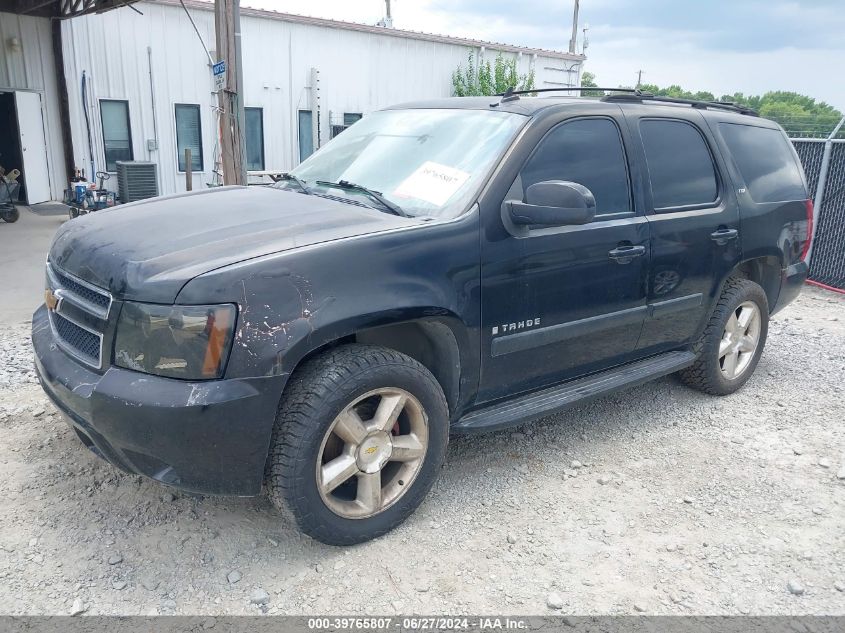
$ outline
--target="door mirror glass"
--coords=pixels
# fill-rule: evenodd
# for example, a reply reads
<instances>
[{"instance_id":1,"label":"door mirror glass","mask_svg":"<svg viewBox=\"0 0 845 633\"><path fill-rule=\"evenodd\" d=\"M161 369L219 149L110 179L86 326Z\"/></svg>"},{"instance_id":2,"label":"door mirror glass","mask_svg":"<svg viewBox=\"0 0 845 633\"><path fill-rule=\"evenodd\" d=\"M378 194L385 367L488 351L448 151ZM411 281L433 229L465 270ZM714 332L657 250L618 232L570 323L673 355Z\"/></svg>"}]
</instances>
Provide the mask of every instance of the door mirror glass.
<instances>
[{"instance_id":1,"label":"door mirror glass","mask_svg":"<svg viewBox=\"0 0 845 633\"><path fill-rule=\"evenodd\" d=\"M555 180L535 182L526 189L525 201L507 201L507 205L512 222L517 225L526 226L530 225L547 226L578 225L589 223L595 218L596 204L593 194L584 186L574 182Z\"/></svg>"}]
</instances>

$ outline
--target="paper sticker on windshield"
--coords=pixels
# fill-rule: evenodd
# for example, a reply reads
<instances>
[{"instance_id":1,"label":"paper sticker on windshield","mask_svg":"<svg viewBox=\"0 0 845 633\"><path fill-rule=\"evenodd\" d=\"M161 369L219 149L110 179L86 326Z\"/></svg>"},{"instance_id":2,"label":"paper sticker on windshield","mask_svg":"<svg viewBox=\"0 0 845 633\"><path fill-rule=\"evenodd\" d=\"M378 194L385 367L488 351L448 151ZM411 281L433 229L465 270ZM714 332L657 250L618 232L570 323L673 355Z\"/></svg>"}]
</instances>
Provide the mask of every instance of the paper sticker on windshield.
<instances>
[{"instance_id":1,"label":"paper sticker on windshield","mask_svg":"<svg viewBox=\"0 0 845 633\"><path fill-rule=\"evenodd\" d=\"M470 177L469 173L450 167L430 161L426 161L394 190L395 195L415 198L437 206L443 206L449 199Z\"/></svg>"}]
</instances>

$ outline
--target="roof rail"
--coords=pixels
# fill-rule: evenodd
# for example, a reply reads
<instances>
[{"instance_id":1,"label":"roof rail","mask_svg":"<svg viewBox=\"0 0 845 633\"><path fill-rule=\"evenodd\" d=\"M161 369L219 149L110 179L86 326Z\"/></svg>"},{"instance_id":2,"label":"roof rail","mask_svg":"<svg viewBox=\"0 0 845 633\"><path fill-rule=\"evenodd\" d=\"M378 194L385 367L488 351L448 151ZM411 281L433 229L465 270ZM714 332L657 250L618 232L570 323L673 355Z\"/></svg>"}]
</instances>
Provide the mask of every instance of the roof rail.
<instances>
[{"instance_id":1,"label":"roof rail","mask_svg":"<svg viewBox=\"0 0 845 633\"><path fill-rule=\"evenodd\" d=\"M495 95L503 98L499 102L490 104L492 108L502 103L518 100L520 95L532 94L547 92L573 92L596 91L624 93L630 93L637 96L652 96L648 93L643 93L638 89L620 88L582 87L539 88L535 89L515 90L512 86L503 93Z\"/></svg>"},{"instance_id":2,"label":"roof rail","mask_svg":"<svg viewBox=\"0 0 845 633\"><path fill-rule=\"evenodd\" d=\"M706 109L711 108L735 112L746 115L755 116L760 116L755 110L730 102L696 100L657 95L653 95L649 93L641 93L637 94L613 94L602 97L602 101L611 102L616 102L620 101L629 102L641 102L667 103L687 105L699 109Z\"/></svg>"}]
</instances>

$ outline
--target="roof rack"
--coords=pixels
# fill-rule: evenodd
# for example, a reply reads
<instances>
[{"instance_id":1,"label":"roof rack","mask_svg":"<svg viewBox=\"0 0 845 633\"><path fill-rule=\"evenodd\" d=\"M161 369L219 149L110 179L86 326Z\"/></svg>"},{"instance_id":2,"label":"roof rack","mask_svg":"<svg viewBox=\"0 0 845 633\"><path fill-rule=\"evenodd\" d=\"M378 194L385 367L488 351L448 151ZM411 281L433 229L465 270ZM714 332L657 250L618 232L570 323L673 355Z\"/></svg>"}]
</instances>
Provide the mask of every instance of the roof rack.
<instances>
[{"instance_id":1,"label":"roof rack","mask_svg":"<svg viewBox=\"0 0 845 633\"><path fill-rule=\"evenodd\" d=\"M706 109L711 108L735 112L746 115L755 116L760 116L755 110L737 104L732 102L712 101L707 101L663 96L640 92L632 94L613 94L604 96L601 100L607 102L641 102L669 103L687 105L699 109Z\"/></svg>"},{"instance_id":2,"label":"roof rack","mask_svg":"<svg viewBox=\"0 0 845 633\"><path fill-rule=\"evenodd\" d=\"M508 88L504 93L500 93L494 96L502 97L499 102L490 104L492 108L502 103L518 100L520 95L532 94L547 92L565 92L569 91L573 92L596 91L624 93L630 93L636 96L652 96L648 93L644 93L638 89L622 88L581 87L562 87L558 88L544 88L534 89L516 90L512 88ZM628 95L618 95L622 97Z\"/></svg>"}]
</instances>

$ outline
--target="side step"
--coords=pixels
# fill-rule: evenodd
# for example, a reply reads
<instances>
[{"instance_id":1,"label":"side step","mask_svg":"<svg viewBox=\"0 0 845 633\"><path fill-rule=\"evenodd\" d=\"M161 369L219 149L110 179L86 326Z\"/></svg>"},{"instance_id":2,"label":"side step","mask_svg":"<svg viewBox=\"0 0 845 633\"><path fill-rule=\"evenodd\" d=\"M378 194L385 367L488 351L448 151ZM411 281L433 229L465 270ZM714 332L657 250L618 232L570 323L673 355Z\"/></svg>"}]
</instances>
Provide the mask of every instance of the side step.
<instances>
[{"instance_id":1,"label":"side step","mask_svg":"<svg viewBox=\"0 0 845 633\"><path fill-rule=\"evenodd\" d=\"M497 430L543 417L619 390L639 385L659 377L675 372L692 364L696 358L694 353L687 351L673 351L584 377L528 394L506 402L488 406L466 414L451 426L451 432L458 434L478 433Z\"/></svg>"}]
</instances>

